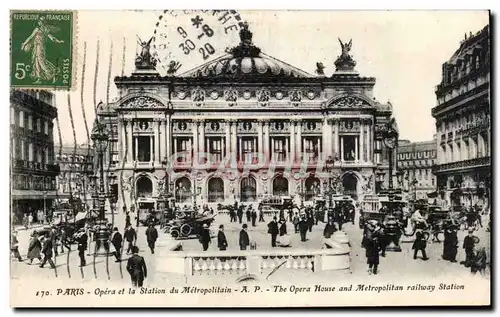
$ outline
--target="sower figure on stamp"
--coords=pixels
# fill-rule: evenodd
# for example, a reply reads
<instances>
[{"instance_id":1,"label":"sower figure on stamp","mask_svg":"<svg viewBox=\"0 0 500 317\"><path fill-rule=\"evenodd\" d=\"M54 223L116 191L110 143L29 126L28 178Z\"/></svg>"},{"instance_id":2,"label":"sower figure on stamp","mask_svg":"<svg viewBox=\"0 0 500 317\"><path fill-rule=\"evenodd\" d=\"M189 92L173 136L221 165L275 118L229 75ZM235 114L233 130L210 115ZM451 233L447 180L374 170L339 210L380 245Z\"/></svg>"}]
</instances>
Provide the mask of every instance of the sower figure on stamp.
<instances>
[{"instance_id":1,"label":"sower figure on stamp","mask_svg":"<svg viewBox=\"0 0 500 317\"><path fill-rule=\"evenodd\" d=\"M158 233L153 223L150 223L148 228L146 231L146 235L148 246L150 249L152 254L154 254L155 243L158 237Z\"/></svg>"},{"instance_id":2,"label":"sower figure on stamp","mask_svg":"<svg viewBox=\"0 0 500 317\"><path fill-rule=\"evenodd\" d=\"M240 250L246 250L250 243L249 238L249 236L247 232L247 224L243 224L242 229L240 232L239 236L239 240Z\"/></svg>"},{"instance_id":3,"label":"sower figure on stamp","mask_svg":"<svg viewBox=\"0 0 500 317\"><path fill-rule=\"evenodd\" d=\"M228 245L226 237L224 231L224 226L222 225L219 226L218 239L218 247L220 251L225 251Z\"/></svg>"},{"instance_id":4,"label":"sower figure on stamp","mask_svg":"<svg viewBox=\"0 0 500 317\"><path fill-rule=\"evenodd\" d=\"M128 243L127 254L130 254L131 250L132 252L132 247L134 246L137 239L137 234L134 228L130 225L129 225L125 231L124 236L124 237Z\"/></svg>"},{"instance_id":5,"label":"sower figure on stamp","mask_svg":"<svg viewBox=\"0 0 500 317\"><path fill-rule=\"evenodd\" d=\"M142 287L145 278L147 278L147 269L145 261L143 257L138 255L140 249L136 246L132 246L132 251L133 255L128 260L126 269L129 273L131 277L132 285L136 287Z\"/></svg>"},{"instance_id":6,"label":"sower figure on stamp","mask_svg":"<svg viewBox=\"0 0 500 317\"><path fill-rule=\"evenodd\" d=\"M117 227L114 227L112 236L111 241L115 249L114 255L116 259L115 263L116 262L120 262L121 260L121 249L123 241L123 238Z\"/></svg>"}]
</instances>

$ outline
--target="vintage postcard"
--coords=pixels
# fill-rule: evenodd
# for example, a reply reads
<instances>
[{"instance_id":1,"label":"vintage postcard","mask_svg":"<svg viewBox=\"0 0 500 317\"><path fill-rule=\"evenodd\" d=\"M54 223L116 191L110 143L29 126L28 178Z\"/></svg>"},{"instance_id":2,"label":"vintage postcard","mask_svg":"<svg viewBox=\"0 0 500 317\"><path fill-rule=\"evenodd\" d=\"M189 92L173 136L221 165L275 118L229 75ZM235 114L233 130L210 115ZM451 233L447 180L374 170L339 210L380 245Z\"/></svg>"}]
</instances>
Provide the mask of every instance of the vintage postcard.
<instances>
[{"instance_id":1,"label":"vintage postcard","mask_svg":"<svg viewBox=\"0 0 500 317\"><path fill-rule=\"evenodd\" d=\"M12 307L244 307L491 306L491 158L490 65L490 12L484 11L257 11L218 10L102 11L14 10L10 12L10 154L11 170L10 290Z\"/></svg>"}]
</instances>

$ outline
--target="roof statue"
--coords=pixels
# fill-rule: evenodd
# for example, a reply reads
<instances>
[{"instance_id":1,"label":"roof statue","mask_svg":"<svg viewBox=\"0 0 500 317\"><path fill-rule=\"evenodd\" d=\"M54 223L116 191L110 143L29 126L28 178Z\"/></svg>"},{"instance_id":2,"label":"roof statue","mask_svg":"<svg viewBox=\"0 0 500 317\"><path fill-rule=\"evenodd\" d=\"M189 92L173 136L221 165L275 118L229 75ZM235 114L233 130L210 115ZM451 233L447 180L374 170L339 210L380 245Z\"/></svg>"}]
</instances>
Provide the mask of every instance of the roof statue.
<instances>
[{"instance_id":1,"label":"roof statue","mask_svg":"<svg viewBox=\"0 0 500 317\"><path fill-rule=\"evenodd\" d=\"M316 65L316 71L315 71L318 76L323 76L325 75L324 72L325 67L322 62L317 62Z\"/></svg>"},{"instance_id":2,"label":"roof statue","mask_svg":"<svg viewBox=\"0 0 500 317\"><path fill-rule=\"evenodd\" d=\"M338 41L339 40L341 46L342 52L335 62L336 70L337 71L353 71L356 64L356 62L355 62L350 54L351 49L352 45L352 39L347 43L343 43L339 37Z\"/></svg>"},{"instance_id":3,"label":"roof statue","mask_svg":"<svg viewBox=\"0 0 500 317\"><path fill-rule=\"evenodd\" d=\"M142 41L138 36L138 43L141 47L141 51L139 55L137 57L136 55L135 65L137 69L143 69L154 70L157 62L155 58L151 55L150 51L151 43L153 39L153 37L147 41Z\"/></svg>"},{"instance_id":4,"label":"roof statue","mask_svg":"<svg viewBox=\"0 0 500 317\"><path fill-rule=\"evenodd\" d=\"M240 41L239 45L228 50L227 51L235 57L258 57L261 51L260 48L256 47L252 42L253 33L249 29L249 23L245 22L241 24L241 28L239 33Z\"/></svg>"}]
</instances>

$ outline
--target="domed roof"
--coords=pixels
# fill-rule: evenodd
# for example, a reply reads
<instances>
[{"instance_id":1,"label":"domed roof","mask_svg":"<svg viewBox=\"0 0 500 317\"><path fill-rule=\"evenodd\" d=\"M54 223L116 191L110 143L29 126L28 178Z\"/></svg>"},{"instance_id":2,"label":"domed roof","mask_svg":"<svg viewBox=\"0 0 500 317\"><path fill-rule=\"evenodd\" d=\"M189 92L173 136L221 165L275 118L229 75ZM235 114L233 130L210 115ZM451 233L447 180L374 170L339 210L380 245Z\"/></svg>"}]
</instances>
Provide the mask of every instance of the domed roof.
<instances>
[{"instance_id":1,"label":"domed roof","mask_svg":"<svg viewBox=\"0 0 500 317\"><path fill-rule=\"evenodd\" d=\"M180 75L180 77L196 77L200 78L209 77L253 78L264 77L306 78L314 76L282 61L261 52L262 51L251 42L252 34L248 29L248 24L244 24L240 32L241 43L237 46L226 50L227 54L193 69L185 73Z\"/></svg>"}]
</instances>

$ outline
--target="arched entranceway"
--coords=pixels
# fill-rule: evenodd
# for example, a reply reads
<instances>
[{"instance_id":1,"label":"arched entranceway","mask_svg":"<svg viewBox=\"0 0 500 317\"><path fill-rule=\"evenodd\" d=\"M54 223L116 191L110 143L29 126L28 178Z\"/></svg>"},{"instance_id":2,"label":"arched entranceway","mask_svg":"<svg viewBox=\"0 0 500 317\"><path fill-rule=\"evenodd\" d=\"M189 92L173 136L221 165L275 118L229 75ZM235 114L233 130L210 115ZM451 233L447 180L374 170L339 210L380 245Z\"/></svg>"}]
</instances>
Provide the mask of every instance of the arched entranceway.
<instances>
[{"instance_id":1,"label":"arched entranceway","mask_svg":"<svg viewBox=\"0 0 500 317\"><path fill-rule=\"evenodd\" d=\"M224 183L222 179L218 177L213 177L215 178L211 178L208 182L208 202L223 202L224 200Z\"/></svg>"},{"instance_id":2,"label":"arched entranceway","mask_svg":"<svg viewBox=\"0 0 500 317\"><path fill-rule=\"evenodd\" d=\"M347 173L342 177L342 181L343 195L347 195L352 197L353 199L357 200L358 198L358 193L357 189L358 181L357 177L353 174L351 173Z\"/></svg>"},{"instance_id":3,"label":"arched entranceway","mask_svg":"<svg viewBox=\"0 0 500 317\"><path fill-rule=\"evenodd\" d=\"M255 179L251 176L242 179L241 181L240 194L242 203L243 202L251 202L256 201L257 195L256 187L256 183Z\"/></svg>"},{"instance_id":4,"label":"arched entranceway","mask_svg":"<svg viewBox=\"0 0 500 317\"><path fill-rule=\"evenodd\" d=\"M289 191L288 186L289 188L288 180L282 176L277 176L273 181L273 195L276 196L287 196L289 195Z\"/></svg>"},{"instance_id":5,"label":"arched entranceway","mask_svg":"<svg viewBox=\"0 0 500 317\"><path fill-rule=\"evenodd\" d=\"M147 177L143 176L137 179L136 184L136 194L138 198L148 198L152 197L153 187L152 181Z\"/></svg>"},{"instance_id":6,"label":"arched entranceway","mask_svg":"<svg viewBox=\"0 0 500 317\"><path fill-rule=\"evenodd\" d=\"M175 181L175 198L177 202L183 203L188 202L192 195L191 194L191 182L187 177L183 177Z\"/></svg>"},{"instance_id":7,"label":"arched entranceway","mask_svg":"<svg viewBox=\"0 0 500 317\"><path fill-rule=\"evenodd\" d=\"M314 197L320 194L320 181L317 177L310 175L305 181L305 201L309 201L313 200Z\"/></svg>"}]
</instances>

